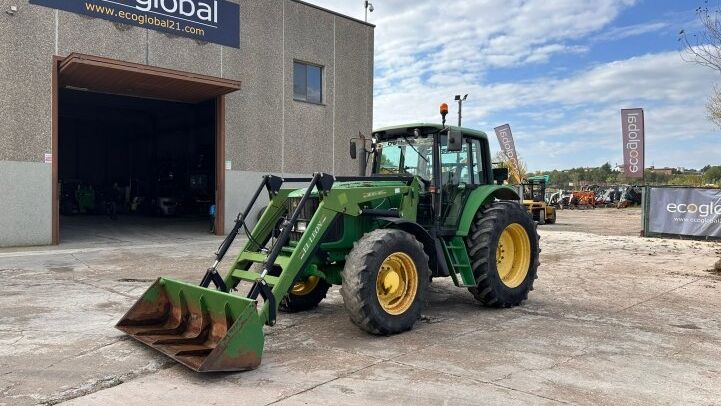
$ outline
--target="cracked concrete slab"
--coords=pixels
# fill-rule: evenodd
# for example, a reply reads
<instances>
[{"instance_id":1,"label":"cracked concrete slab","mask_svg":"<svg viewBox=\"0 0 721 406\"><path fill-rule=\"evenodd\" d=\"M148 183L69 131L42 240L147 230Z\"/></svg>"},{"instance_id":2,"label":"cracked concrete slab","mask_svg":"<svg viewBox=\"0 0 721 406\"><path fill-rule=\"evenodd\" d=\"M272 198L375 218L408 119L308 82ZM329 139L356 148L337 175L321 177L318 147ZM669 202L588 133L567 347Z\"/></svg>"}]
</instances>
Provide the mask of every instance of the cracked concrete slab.
<instances>
[{"instance_id":1,"label":"cracked concrete slab","mask_svg":"<svg viewBox=\"0 0 721 406\"><path fill-rule=\"evenodd\" d=\"M535 289L523 307L502 310L482 309L466 290L455 288L449 280L435 280L430 286L424 315L412 331L391 337L375 337L362 332L349 321L337 288L332 288L326 300L314 311L280 315L277 326L266 329L266 347L261 368L246 373L198 375L123 335L112 326L159 275L196 282L209 264L220 239L203 234L164 236L160 233L140 232L130 237L108 235L104 229L101 242L76 241L56 248L0 249L0 405L66 404L81 405L169 404L228 404L265 405L394 403L399 404L721 404L721 354L721 276L711 271L721 252L721 246L716 243L639 238L639 210L560 211L558 224L541 226L542 263Z\"/></svg>"},{"instance_id":2,"label":"cracked concrete slab","mask_svg":"<svg viewBox=\"0 0 721 406\"><path fill-rule=\"evenodd\" d=\"M391 404L434 405L467 405L490 404L519 405L557 405L563 403L553 399L497 384L484 382L471 378L441 373L434 369L424 369L416 368L396 362L386 362L365 369L274 403L278 405L335 405L339 404L364 406L375 403Z\"/></svg>"}]
</instances>

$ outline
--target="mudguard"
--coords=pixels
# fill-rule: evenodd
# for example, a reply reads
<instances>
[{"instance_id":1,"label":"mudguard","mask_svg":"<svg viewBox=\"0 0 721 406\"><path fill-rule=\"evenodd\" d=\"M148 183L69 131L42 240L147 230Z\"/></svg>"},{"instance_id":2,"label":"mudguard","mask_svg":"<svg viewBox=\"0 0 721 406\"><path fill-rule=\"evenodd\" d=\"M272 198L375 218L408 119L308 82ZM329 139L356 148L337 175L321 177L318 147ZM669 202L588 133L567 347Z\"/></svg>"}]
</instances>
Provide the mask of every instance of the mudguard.
<instances>
[{"instance_id":1,"label":"mudguard","mask_svg":"<svg viewBox=\"0 0 721 406\"><path fill-rule=\"evenodd\" d=\"M514 200L519 201L520 197L515 189L507 186L493 185L483 185L473 190L468 198L460 218L456 235L464 237L468 235L473 219L479 208L486 204L496 200Z\"/></svg>"}]
</instances>

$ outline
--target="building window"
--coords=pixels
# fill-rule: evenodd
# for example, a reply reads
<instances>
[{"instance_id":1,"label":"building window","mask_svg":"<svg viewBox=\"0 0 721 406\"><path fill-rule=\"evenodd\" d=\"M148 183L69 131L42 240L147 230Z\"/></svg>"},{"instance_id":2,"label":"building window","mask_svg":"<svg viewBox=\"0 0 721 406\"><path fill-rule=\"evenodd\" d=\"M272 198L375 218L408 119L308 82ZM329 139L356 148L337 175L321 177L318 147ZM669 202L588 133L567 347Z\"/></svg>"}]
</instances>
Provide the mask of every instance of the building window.
<instances>
[{"instance_id":1,"label":"building window","mask_svg":"<svg viewBox=\"0 0 721 406\"><path fill-rule=\"evenodd\" d=\"M299 62L294 62L294 99L296 100L319 104L322 104L322 67L315 65Z\"/></svg>"}]
</instances>

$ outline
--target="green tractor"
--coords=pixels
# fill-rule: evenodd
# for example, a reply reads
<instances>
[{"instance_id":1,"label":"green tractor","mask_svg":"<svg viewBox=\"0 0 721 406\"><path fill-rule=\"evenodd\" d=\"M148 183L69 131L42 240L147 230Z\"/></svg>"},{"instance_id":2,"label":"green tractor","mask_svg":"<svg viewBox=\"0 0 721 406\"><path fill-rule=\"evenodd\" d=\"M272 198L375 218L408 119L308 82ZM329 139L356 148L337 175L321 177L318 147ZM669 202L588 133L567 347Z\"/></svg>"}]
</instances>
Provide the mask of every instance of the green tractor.
<instances>
[{"instance_id":1,"label":"green tractor","mask_svg":"<svg viewBox=\"0 0 721 406\"><path fill-rule=\"evenodd\" d=\"M532 290L539 263L539 246L535 223L520 203L517 191L501 185L509 173L492 169L487 135L480 131L445 126L445 113L443 124L415 124L380 129L373 134L373 140L358 146L351 140L351 156L355 158L357 149L362 151L361 161L372 163L371 176L337 177L318 172L308 179L265 176L244 212L237 217L234 228L218 249L213 267L209 268L199 286L167 278L159 278L117 324L117 328L198 372L250 370L260 365L264 342L263 326L274 326L278 309L292 312L310 309L321 303L331 285L338 285L351 322L371 334L390 335L411 329L420 317L432 278L450 277L456 287L467 289L484 306L505 308L521 304ZM218 271L218 264L242 229L249 239L223 278ZM265 189L271 201L252 231L244 225L256 201ZM282 186L302 182L308 185L303 188Z\"/></svg>"}]
</instances>

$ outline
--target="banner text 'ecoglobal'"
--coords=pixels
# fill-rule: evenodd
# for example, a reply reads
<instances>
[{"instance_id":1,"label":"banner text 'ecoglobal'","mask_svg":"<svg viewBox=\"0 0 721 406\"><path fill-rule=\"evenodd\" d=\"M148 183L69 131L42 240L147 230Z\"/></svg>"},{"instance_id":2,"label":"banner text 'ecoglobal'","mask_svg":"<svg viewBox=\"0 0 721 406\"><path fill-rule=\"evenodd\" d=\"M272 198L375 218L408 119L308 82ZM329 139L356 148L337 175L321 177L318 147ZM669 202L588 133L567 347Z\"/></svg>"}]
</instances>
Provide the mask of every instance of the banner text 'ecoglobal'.
<instances>
[{"instance_id":1,"label":"banner text 'ecoglobal'","mask_svg":"<svg viewBox=\"0 0 721 406\"><path fill-rule=\"evenodd\" d=\"M240 48L240 5L224 0L31 0L29 3L111 21L155 30L202 41L216 43L236 48Z\"/></svg>"}]
</instances>

